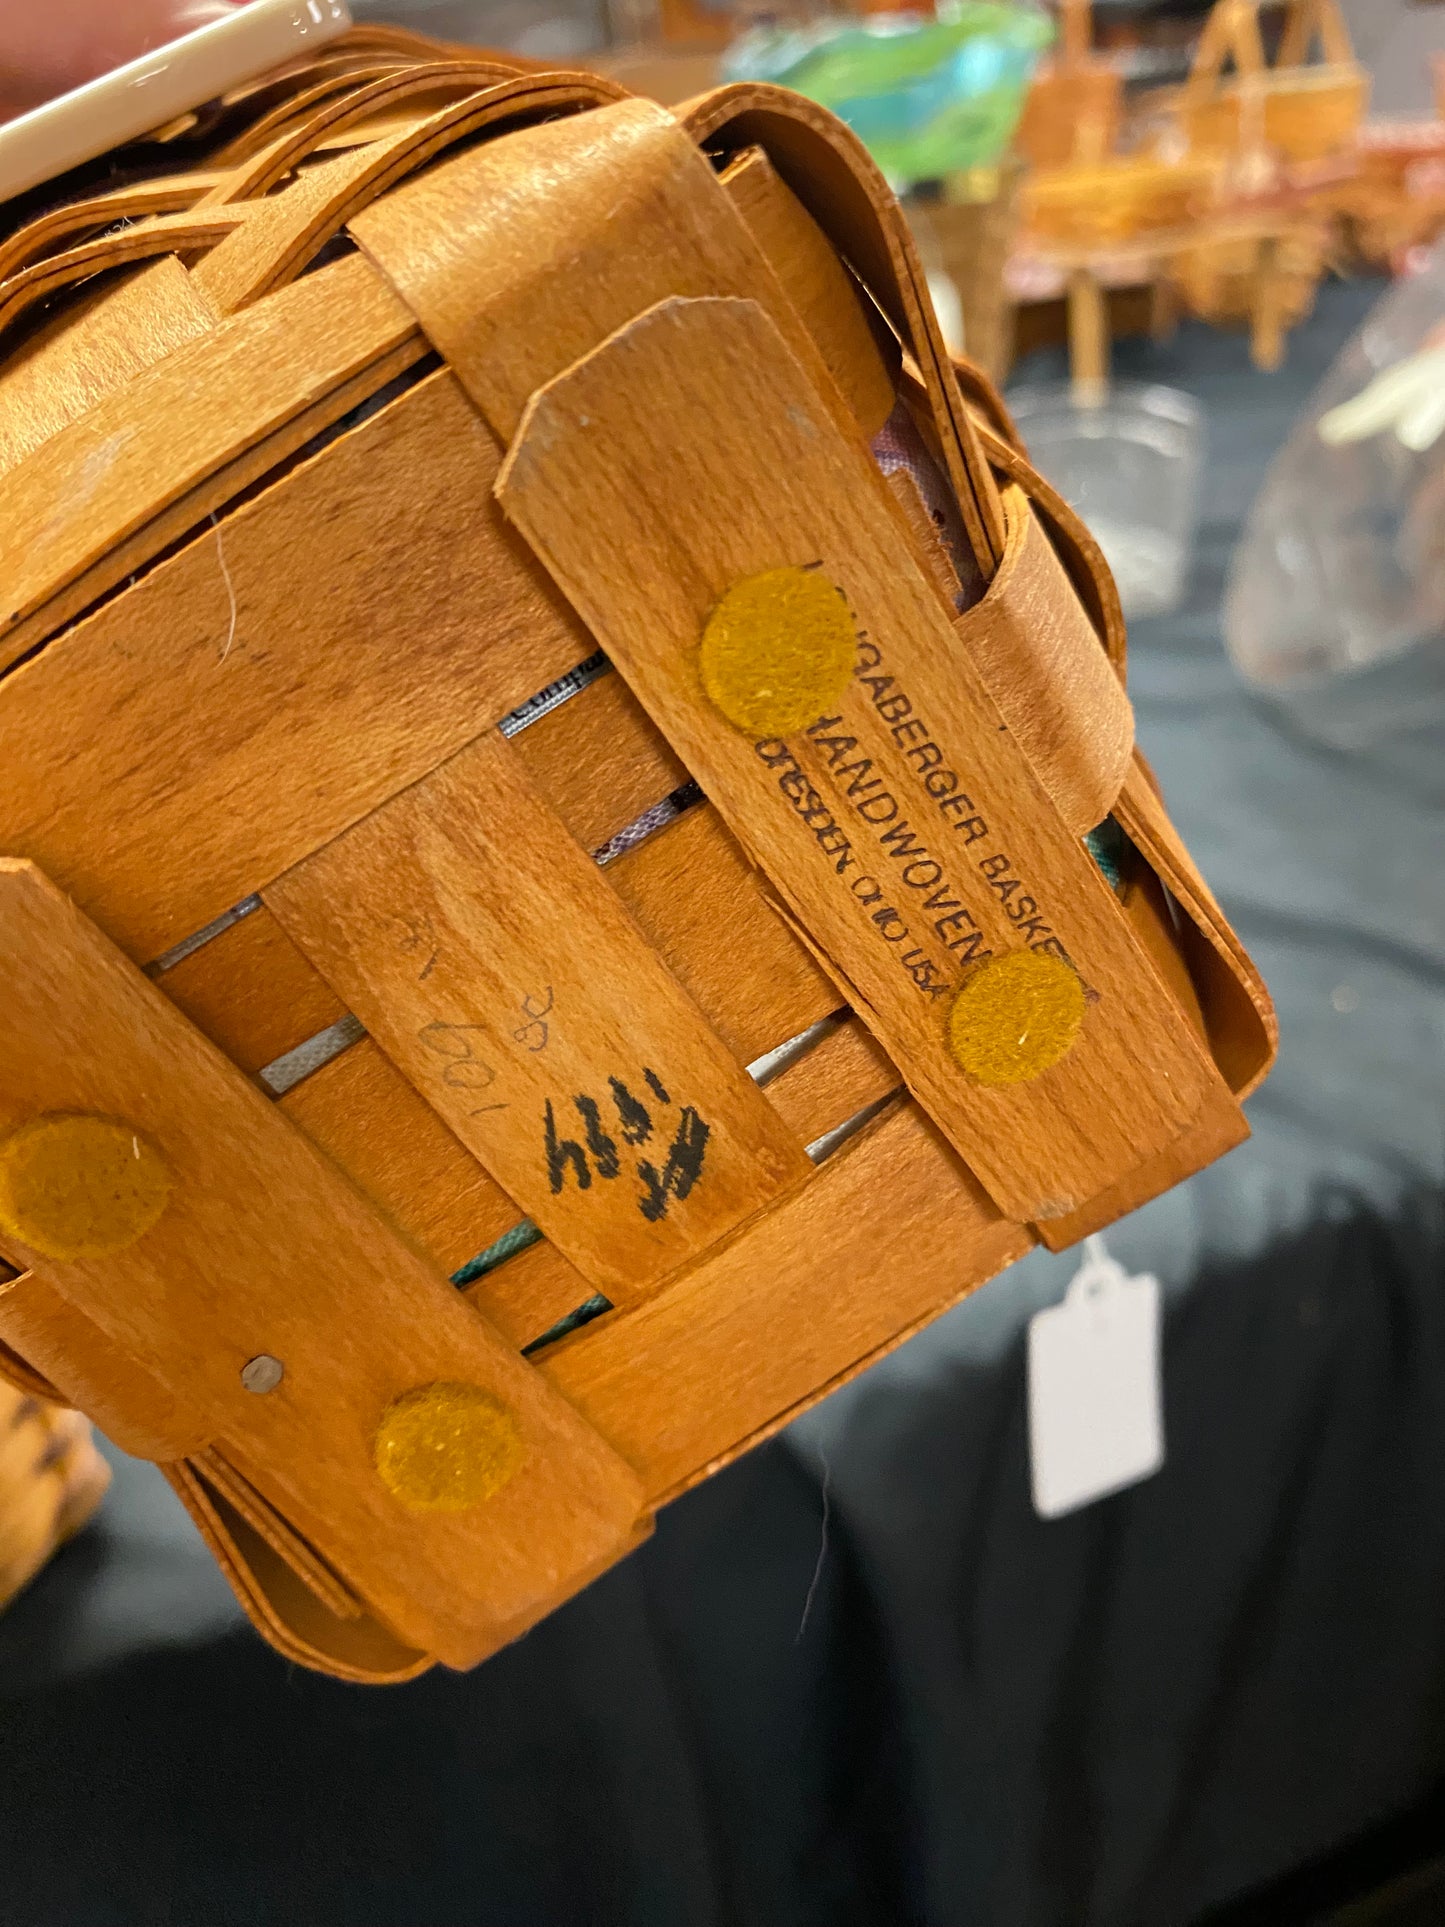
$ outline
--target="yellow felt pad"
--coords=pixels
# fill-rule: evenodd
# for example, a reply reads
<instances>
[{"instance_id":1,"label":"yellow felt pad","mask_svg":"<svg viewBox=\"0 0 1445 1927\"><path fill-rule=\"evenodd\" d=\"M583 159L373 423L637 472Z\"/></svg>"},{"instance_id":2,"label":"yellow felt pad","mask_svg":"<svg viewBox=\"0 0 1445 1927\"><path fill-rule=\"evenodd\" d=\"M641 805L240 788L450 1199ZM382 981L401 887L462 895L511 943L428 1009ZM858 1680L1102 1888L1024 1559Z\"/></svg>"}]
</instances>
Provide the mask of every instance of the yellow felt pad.
<instances>
[{"instance_id":1,"label":"yellow felt pad","mask_svg":"<svg viewBox=\"0 0 1445 1927\"><path fill-rule=\"evenodd\" d=\"M951 1007L947 1022L948 1045L956 1062L968 1075L983 1085L998 1086L1031 1081L1060 1061L1078 1040L1086 1006L1083 986L1074 968L1059 958L1029 950L1011 952L981 966L968 978Z\"/></svg>"},{"instance_id":2,"label":"yellow felt pad","mask_svg":"<svg viewBox=\"0 0 1445 1927\"><path fill-rule=\"evenodd\" d=\"M500 1491L520 1469L526 1453L515 1417L505 1406L480 1388L462 1383L436 1383L404 1394L388 1407L374 1438L374 1458L381 1480L402 1503L416 1510L462 1511L480 1504Z\"/></svg>"},{"instance_id":3,"label":"yellow felt pad","mask_svg":"<svg viewBox=\"0 0 1445 1927\"><path fill-rule=\"evenodd\" d=\"M163 1155L145 1136L123 1121L91 1115L51 1114L34 1120L0 1144L0 1227L40 1254L67 1262L102 1257L128 1249L153 1227L164 1211L172 1188L172 1175Z\"/></svg>"},{"instance_id":4,"label":"yellow felt pad","mask_svg":"<svg viewBox=\"0 0 1445 1927\"><path fill-rule=\"evenodd\" d=\"M842 592L816 569L787 566L743 579L729 590L707 620L701 642L701 674L707 697L734 726L752 735L787 736L819 718L839 699L853 672L857 640L852 616Z\"/></svg>"}]
</instances>

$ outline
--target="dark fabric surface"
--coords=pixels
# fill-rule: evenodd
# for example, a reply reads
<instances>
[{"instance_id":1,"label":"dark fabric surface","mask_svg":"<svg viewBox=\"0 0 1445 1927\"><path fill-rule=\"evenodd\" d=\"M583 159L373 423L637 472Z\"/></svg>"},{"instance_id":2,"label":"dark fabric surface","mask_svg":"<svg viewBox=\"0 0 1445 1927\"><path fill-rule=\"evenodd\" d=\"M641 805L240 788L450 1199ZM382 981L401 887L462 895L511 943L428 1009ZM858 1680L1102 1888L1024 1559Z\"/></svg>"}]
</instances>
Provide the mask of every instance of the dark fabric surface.
<instances>
[{"instance_id":1,"label":"dark fabric surface","mask_svg":"<svg viewBox=\"0 0 1445 1927\"><path fill-rule=\"evenodd\" d=\"M1166 1469L1151 1482L1064 1521L1041 1523L1028 1506L1022 1347L1028 1313L1060 1296L1075 1261L1038 1256L1015 1268L778 1441L667 1512L653 1544L478 1673L378 1693L345 1688L286 1667L238 1625L228 1594L154 1473L125 1461L106 1517L0 1623L0 1922L28 1927L866 1927L1155 1927L1187 1921L1425 1796L1445 1775L1445 1319L1441 1304L1445 1059L1445 775L1429 741L1339 759L1241 691L1221 652L1216 612L1230 548L1272 448L1375 290L1335 286L1275 379L1252 373L1240 339L1187 328L1170 348L1126 345L1123 370L1177 383L1205 400L1212 435L1203 538L1186 611L1135 631L1133 679L1142 735L1182 827L1276 990L1285 1032L1281 1070L1251 1107L1257 1137L1215 1169L1109 1234L1113 1250L1166 1283Z\"/></svg>"}]
</instances>

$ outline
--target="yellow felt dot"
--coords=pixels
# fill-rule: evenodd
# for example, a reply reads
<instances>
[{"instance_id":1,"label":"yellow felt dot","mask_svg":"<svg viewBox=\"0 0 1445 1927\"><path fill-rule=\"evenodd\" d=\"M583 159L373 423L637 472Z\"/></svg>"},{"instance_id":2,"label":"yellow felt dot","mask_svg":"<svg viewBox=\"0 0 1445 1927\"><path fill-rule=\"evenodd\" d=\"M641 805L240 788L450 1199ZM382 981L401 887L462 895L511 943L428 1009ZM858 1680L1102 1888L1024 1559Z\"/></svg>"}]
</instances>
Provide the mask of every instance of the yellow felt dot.
<instances>
[{"instance_id":1,"label":"yellow felt dot","mask_svg":"<svg viewBox=\"0 0 1445 1927\"><path fill-rule=\"evenodd\" d=\"M839 589L817 570L789 566L746 578L729 590L707 621L701 643L701 674L708 698L734 726L756 736L786 736L815 721L835 704L849 683L856 656L856 634L849 608Z\"/></svg>"},{"instance_id":2,"label":"yellow felt dot","mask_svg":"<svg viewBox=\"0 0 1445 1927\"><path fill-rule=\"evenodd\" d=\"M966 981L952 1005L947 1022L948 1048L963 1071L983 1085L998 1086L1031 1081L1060 1061L1076 1042L1085 1012L1084 988L1075 970L1060 958L1027 950L1011 952L979 967Z\"/></svg>"},{"instance_id":3,"label":"yellow felt dot","mask_svg":"<svg viewBox=\"0 0 1445 1927\"><path fill-rule=\"evenodd\" d=\"M480 1504L500 1491L518 1472L526 1455L518 1424L510 1411L490 1394L470 1384L442 1382L408 1392L389 1405L374 1438L374 1456L378 1473L389 1490L408 1507L420 1510L462 1511Z\"/></svg>"},{"instance_id":4,"label":"yellow felt dot","mask_svg":"<svg viewBox=\"0 0 1445 1927\"><path fill-rule=\"evenodd\" d=\"M105 1257L129 1248L154 1226L167 1205L173 1178L163 1155L148 1139L123 1121L91 1115L52 1114L37 1118L0 1144L0 1226L24 1245L45 1256L67 1261Z\"/></svg>"}]
</instances>

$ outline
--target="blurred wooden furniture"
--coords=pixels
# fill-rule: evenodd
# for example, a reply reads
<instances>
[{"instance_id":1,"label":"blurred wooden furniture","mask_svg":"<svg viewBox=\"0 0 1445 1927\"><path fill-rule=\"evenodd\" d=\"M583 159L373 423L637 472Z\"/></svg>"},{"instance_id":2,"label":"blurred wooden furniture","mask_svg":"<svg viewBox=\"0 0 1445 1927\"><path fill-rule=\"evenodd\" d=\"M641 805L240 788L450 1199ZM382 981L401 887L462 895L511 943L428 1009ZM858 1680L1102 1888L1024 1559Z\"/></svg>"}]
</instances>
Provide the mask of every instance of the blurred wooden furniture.
<instances>
[{"instance_id":1,"label":"blurred wooden furniture","mask_svg":"<svg viewBox=\"0 0 1445 1927\"><path fill-rule=\"evenodd\" d=\"M1058 168L1076 160L1093 161L1113 151L1118 141L1123 109L1123 76L1112 62L1093 55L1091 0L1063 0L1060 8L1061 42L1054 58L1041 64L1029 92L1016 136L1018 151L1032 168Z\"/></svg>"},{"instance_id":2,"label":"blurred wooden furniture","mask_svg":"<svg viewBox=\"0 0 1445 1927\"><path fill-rule=\"evenodd\" d=\"M47 1563L56 1550L79 1531L94 1513L110 1483L109 1470L96 1448L86 1419L0 1379L0 1610L4 1609Z\"/></svg>"},{"instance_id":3,"label":"blurred wooden furniture","mask_svg":"<svg viewBox=\"0 0 1445 1927\"><path fill-rule=\"evenodd\" d=\"M1369 268L1395 270L1411 249L1430 245L1445 228L1445 119L1429 121L1369 121L1359 130L1352 177L1330 196L1330 208L1349 258Z\"/></svg>"},{"instance_id":4,"label":"blurred wooden furniture","mask_svg":"<svg viewBox=\"0 0 1445 1927\"><path fill-rule=\"evenodd\" d=\"M958 293L963 331L962 351L1001 384L1013 359L1013 303L1006 286L1007 265L1015 234L1021 164L1012 158L997 167L975 169L946 178L940 198L907 200L905 207L929 275L944 274Z\"/></svg>"},{"instance_id":5,"label":"blurred wooden furniture","mask_svg":"<svg viewBox=\"0 0 1445 1927\"><path fill-rule=\"evenodd\" d=\"M1368 73L1358 61L1337 0L1290 0L1275 65L1267 64L1259 22L1259 0L1219 0L1205 27L1179 106L1180 125L1190 149L1239 156L1262 150L1288 165L1318 161L1351 147L1370 95ZM1324 58L1310 63L1317 43Z\"/></svg>"},{"instance_id":6,"label":"blurred wooden furniture","mask_svg":"<svg viewBox=\"0 0 1445 1927\"><path fill-rule=\"evenodd\" d=\"M1020 194L1021 243L1030 260L1057 274L1067 292L1071 373L1081 399L1098 392L1107 377L1110 358L1105 288L1131 280L1165 288L1167 265L1211 210L1222 168L1208 155L1174 161L1147 154L1102 158L1034 172L1025 177ZM1167 319L1163 296L1157 301L1160 325Z\"/></svg>"},{"instance_id":7,"label":"blurred wooden furniture","mask_svg":"<svg viewBox=\"0 0 1445 1927\"><path fill-rule=\"evenodd\" d=\"M1224 165L1216 222L1173 258L1170 275L1188 309L1213 323L1248 321L1255 365L1272 370L1282 359L1288 331L1308 313L1329 255L1332 223L1329 197L1353 174L1353 148L1368 97L1369 77L1356 58L1337 0L1290 0L1274 66L1267 63L1259 21L1259 0L1219 0L1206 26L1177 109L1179 132L1189 153L1218 155Z\"/></svg>"}]
</instances>

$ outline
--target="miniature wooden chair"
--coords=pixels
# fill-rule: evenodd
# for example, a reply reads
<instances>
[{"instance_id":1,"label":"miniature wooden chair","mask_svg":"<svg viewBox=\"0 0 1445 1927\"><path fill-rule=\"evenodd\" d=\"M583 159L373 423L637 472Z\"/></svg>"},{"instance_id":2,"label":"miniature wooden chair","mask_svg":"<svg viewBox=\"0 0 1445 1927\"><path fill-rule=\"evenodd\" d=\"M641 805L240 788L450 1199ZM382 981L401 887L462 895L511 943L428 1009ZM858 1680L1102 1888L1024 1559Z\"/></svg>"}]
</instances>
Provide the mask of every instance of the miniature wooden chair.
<instances>
[{"instance_id":1,"label":"miniature wooden chair","mask_svg":"<svg viewBox=\"0 0 1445 1927\"><path fill-rule=\"evenodd\" d=\"M1174 832L1133 739L1118 600L1096 544L1028 463L986 381L949 364L899 209L852 135L811 104L768 87L729 87L673 114L592 76L533 73L371 34L27 209L0 248L0 952L0 1250L17 1275L0 1297L0 1372L86 1410L122 1447L160 1462L264 1635L299 1663L369 1682L477 1663L629 1551L662 1504L751 1446L1040 1241L1061 1250L1232 1147L1274 1044L1266 993Z\"/></svg>"}]
</instances>

